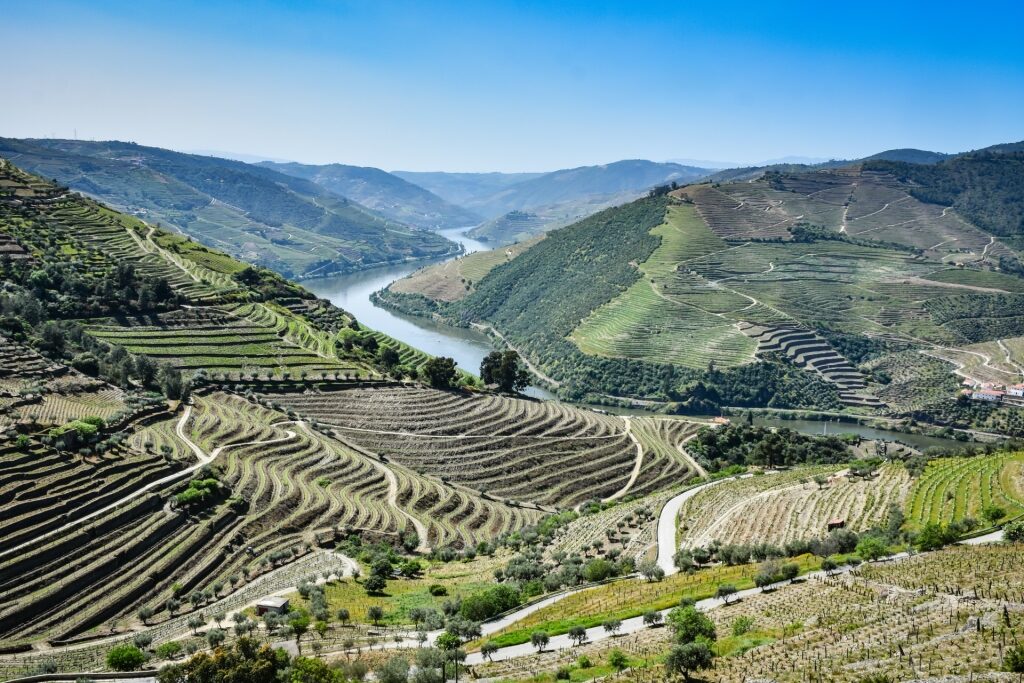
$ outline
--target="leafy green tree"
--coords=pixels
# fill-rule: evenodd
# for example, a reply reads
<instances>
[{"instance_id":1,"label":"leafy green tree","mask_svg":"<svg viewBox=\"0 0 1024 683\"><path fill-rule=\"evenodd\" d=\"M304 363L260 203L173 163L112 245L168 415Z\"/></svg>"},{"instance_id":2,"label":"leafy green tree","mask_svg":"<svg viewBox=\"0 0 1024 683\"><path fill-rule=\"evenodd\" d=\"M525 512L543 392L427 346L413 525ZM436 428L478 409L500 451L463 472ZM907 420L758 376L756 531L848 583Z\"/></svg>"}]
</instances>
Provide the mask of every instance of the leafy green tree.
<instances>
[{"instance_id":1,"label":"leafy green tree","mask_svg":"<svg viewBox=\"0 0 1024 683\"><path fill-rule=\"evenodd\" d=\"M292 660L289 670L288 683L344 683L345 678L341 671L330 668L322 659L298 656Z\"/></svg>"},{"instance_id":2,"label":"leafy green tree","mask_svg":"<svg viewBox=\"0 0 1024 683\"><path fill-rule=\"evenodd\" d=\"M992 526L994 526L1007 515L1006 510L1000 506L992 504L984 507L981 511L982 518Z\"/></svg>"},{"instance_id":3,"label":"leafy green tree","mask_svg":"<svg viewBox=\"0 0 1024 683\"><path fill-rule=\"evenodd\" d=\"M529 385L530 376L527 370L521 365L519 354L511 349L503 352L495 351L488 354L481 363L480 370L480 376L485 384L496 384L501 391L508 393L520 391Z\"/></svg>"},{"instance_id":4,"label":"leafy green tree","mask_svg":"<svg viewBox=\"0 0 1024 683\"><path fill-rule=\"evenodd\" d=\"M649 627L654 627L662 623L663 617L659 611L652 610L647 612L643 615L643 623Z\"/></svg>"},{"instance_id":5,"label":"leafy green tree","mask_svg":"<svg viewBox=\"0 0 1024 683\"><path fill-rule=\"evenodd\" d=\"M628 659L624 653L615 647L608 655L608 663L617 671L621 671L628 666Z\"/></svg>"},{"instance_id":6,"label":"leafy green tree","mask_svg":"<svg viewBox=\"0 0 1024 683\"><path fill-rule=\"evenodd\" d=\"M215 648L221 645L225 641L226 637L225 631L219 628L211 628L206 634L206 638L211 648Z\"/></svg>"},{"instance_id":7,"label":"leafy green tree","mask_svg":"<svg viewBox=\"0 0 1024 683\"><path fill-rule=\"evenodd\" d=\"M714 655L708 645L702 642L694 642L674 646L666 659L666 668L671 671L682 675L685 681L691 681L691 674L697 671L707 669L712 666Z\"/></svg>"},{"instance_id":8,"label":"leafy green tree","mask_svg":"<svg viewBox=\"0 0 1024 683\"><path fill-rule=\"evenodd\" d=\"M182 646L180 642L176 641L169 641L158 646L155 651L158 658L164 660L168 660L176 658L182 651Z\"/></svg>"},{"instance_id":9,"label":"leafy green tree","mask_svg":"<svg viewBox=\"0 0 1024 683\"><path fill-rule=\"evenodd\" d=\"M857 554L866 561L873 561L882 558L888 554L888 547L884 540L874 535L866 535L861 537L856 548Z\"/></svg>"},{"instance_id":10,"label":"leafy green tree","mask_svg":"<svg viewBox=\"0 0 1024 683\"><path fill-rule=\"evenodd\" d=\"M287 624L291 627L295 640L297 649L301 654L301 637L308 631L311 624L311 618L309 613L305 610L299 610L291 614Z\"/></svg>"},{"instance_id":11,"label":"leafy green tree","mask_svg":"<svg viewBox=\"0 0 1024 683\"><path fill-rule=\"evenodd\" d=\"M403 657L391 657L373 671L379 683L407 683L409 675L410 666L408 660Z\"/></svg>"},{"instance_id":12,"label":"leafy green tree","mask_svg":"<svg viewBox=\"0 0 1024 683\"><path fill-rule=\"evenodd\" d=\"M613 636L622 628L622 624L621 620L613 618L605 620L602 624L602 628L607 632Z\"/></svg>"},{"instance_id":13,"label":"leafy green tree","mask_svg":"<svg viewBox=\"0 0 1024 683\"><path fill-rule=\"evenodd\" d=\"M1024 543L1024 522L1016 522L1014 523L1008 524L1003 528L1004 540L1009 543Z\"/></svg>"},{"instance_id":14,"label":"leafy green tree","mask_svg":"<svg viewBox=\"0 0 1024 683\"><path fill-rule=\"evenodd\" d=\"M949 529L938 523L930 522L922 528L916 539L916 545L919 550L924 551L936 550L955 540L955 534L951 533Z\"/></svg>"},{"instance_id":15,"label":"leafy green tree","mask_svg":"<svg viewBox=\"0 0 1024 683\"><path fill-rule=\"evenodd\" d=\"M488 640L481 644L480 649L480 654L490 662L492 657L498 650L498 646L492 641Z\"/></svg>"},{"instance_id":16,"label":"leafy green tree","mask_svg":"<svg viewBox=\"0 0 1024 683\"><path fill-rule=\"evenodd\" d=\"M382 576L378 574L371 574L363 583L366 592L370 594L380 594L385 590L387 583L386 579Z\"/></svg>"},{"instance_id":17,"label":"leafy green tree","mask_svg":"<svg viewBox=\"0 0 1024 683\"><path fill-rule=\"evenodd\" d=\"M373 622L376 627L379 623L384 617L384 612L381 606L373 605L367 609L367 617Z\"/></svg>"},{"instance_id":18,"label":"leafy green tree","mask_svg":"<svg viewBox=\"0 0 1024 683\"><path fill-rule=\"evenodd\" d=\"M427 361L423 367L423 374L431 386L438 388L449 388L454 384L457 376L455 361L451 358L445 357L434 357Z\"/></svg>"},{"instance_id":19,"label":"leafy green tree","mask_svg":"<svg viewBox=\"0 0 1024 683\"><path fill-rule=\"evenodd\" d=\"M230 681L250 683L280 683L279 675L286 669L289 663L288 653L283 650L274 650L252 638L242 637L235 641L230 647L218 648L212 653L203 652L195 655L183 663L164 666L158 673L158 683L214 683Z\"/></svg>"},{"instance_id":20,"label":"leafy green tree","mask_svg":"<svg viewBox=\"0 0 1024 683\"><path fill-rule=\"evenodd\" d=\"M587 640L587 636L586 629L581 626L574 626L569 629L568 634L569 637L577 647Z\"/></svg>"},{"instance_id":21,"label":"leafy green tree","mask_svg":"<svg viewBox=\"0 0 1024 683\"><path fill-rule=\"evenodd\" d=\"M134 645L126 644L122 644L116 646L109 650L106 656L106 663L109 668L115 671L133 671L139 669L146 660L146 656L144 652Z\"/></svg>"},{"instance_id":22,"label":"leafy green tree","mask_svg":"<svg viewBox=\"0 0 1024 683\"><path fill-rule=\"evenodd\" d=\"M714 624L709 617L702 613L693 606L676 607L668 613L667 621L674 634L676 641L681 644L691 643L700 640L713 642L717 636Z\"/></svg>"},{"instance_id":23,"label":"leafy green tree","mask_svg":"<svg viewBox=\"0 0 1024 683\"><path fill-rule=\"evenodd\" d=\"M538 653L542 652L547 645L550 639L549 635L544 631L538 630L531 633L530 640L532 645L537 649Z\"/></svg>"},{"instance_id":24,"label":"leafy green tree","mask_svg":"<svg viewBox=\"0 0 1024 683\"><path fill-rule=\"evenodd\" d=\"M378 353L378 357L382 366L389 370L390 370L399 364L401 360L400 356L397 350L391 346L380 346Z\"/></svg>"},{"instance_id":25,"label":"leafy green tree","mask_svg":"<svg viewBox=\"0 0 1024 683\"><path fill-rule=\"evenodd\" d=\"M649 582L661 581L665 576L665 571L655 562L651 560L648 560L643 562L639 565L638 570L643 577Z\"/></svg>"},{"instance_id":26,"label":"leafy green tree","mask_svg":"<svg viewBox=\"0 0 1024 683\"><path fill-rule=\"evenodd\" d=\"M735 586L731 584L720 584L716 590L716 597L722 599L726 605L728 605L733 596L738 592Z\"/></svg>"}]
</instances>

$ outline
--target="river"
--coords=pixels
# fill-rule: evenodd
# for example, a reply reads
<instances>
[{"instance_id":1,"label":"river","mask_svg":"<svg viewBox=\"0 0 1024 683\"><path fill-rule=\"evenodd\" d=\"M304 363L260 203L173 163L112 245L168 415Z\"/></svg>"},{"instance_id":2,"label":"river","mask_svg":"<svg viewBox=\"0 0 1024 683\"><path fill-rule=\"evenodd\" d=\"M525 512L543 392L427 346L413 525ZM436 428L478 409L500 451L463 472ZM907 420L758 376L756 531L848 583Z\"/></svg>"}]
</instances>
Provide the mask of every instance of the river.
<instances>
[{"instance_id":1,"label":"river","mask_svg":"<svg viewBox=\"0 0 1024 683\"><path fill-rule=\"evenodd\" d=\"M427 319L397 313L375 305L369 298L372 293L386 287L393 282L427 265L443 262L448 259L438 259L377 268L350 274L306 281L302 284L319 297L324 298L354 315L359 322L432 355L452 357L459 367L474 374L478 374L481 361L494 347L486 335L474 330L441 325ZM489 249L488 245L464 235L470 228L455 228L436 231L441 235L462 245L466 254ZM524 393L539 398L554 398L553 394L539 387L530 386Z\"/></svg>"}]
</instances>

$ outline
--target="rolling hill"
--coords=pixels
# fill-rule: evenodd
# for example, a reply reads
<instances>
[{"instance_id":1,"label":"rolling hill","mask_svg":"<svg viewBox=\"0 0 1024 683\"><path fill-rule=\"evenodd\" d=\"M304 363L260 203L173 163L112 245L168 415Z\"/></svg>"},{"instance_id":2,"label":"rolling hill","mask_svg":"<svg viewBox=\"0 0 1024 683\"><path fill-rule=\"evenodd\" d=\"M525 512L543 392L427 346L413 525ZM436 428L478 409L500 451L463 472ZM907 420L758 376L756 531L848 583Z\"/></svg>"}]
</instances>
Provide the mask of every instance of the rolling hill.
<instances>
[{"instance_id":1,"label":"rolling hill","mask_svg":"<svg viewBox=\"0 0 1024 683\"><path fill-rule=\"evenodd\" d=\"M0 618L0 677L9 678L37 669L96 670L114 645L194 638L202 616L241 612L258 599L305 585L310 575L350 575L363 550L426 559L413 574L483 555L487 585L493 583L494 555L510 536L550 534L585 504L667 491L696 476L699 470L677 445L701 426L681 420L664 427L632 421L582 408L497 394L455 383L435 387L415 381L425 355L360 325L348 314L269 270L246 265L221 252L141 221L0 160L0 243L19 247L0 260L0 389L0 586L8 600ZM405 591L406 579L387 571L389 590ZM374 637L363 628L350 631L362 647ZM384 597L370 582L358 586L359 595ZM352 621L377 621L361 606Z\"/></svg>"},{"instance_id":2,"label":"rolling hill","mask_svg":"<svg viewBox=\"0 0 1024 683\"><path fill-rule=\"evenodd\" d=\"M1008 233L1019 202L997 193L1016 173L1017 153L966 155L925 166L878 161L812 170L772 170L753 182L692 184L662 197L650 197L600 213L562 229L491 270L455 300L437 301L403 281L381 297L404 311L441 316L457 324L489 326L557 382L565 395L653 400L683 409L705 410L714 405L812 407L898 415L937 411L955 395L954 369L975 381L991 381L993 374L1005 385L1019 381L1017 339L1024 334L1019 258L1012 240L970 218L973 205L950 192L947 205L932 203L929 188L950 188L953 177L991 205L1003 206L1001 224ZM996 365L997 340L1005 340L1007 362ZM991 343L993 350L979 352L973 345Z\"/></svg>"},{"instance_id":3,"label":"rolling hill","mask_svg":"<svg viewBox=\"0 0 1024 683\"><path fill-rule=\"evenodd\" d=\"M0 156L17 161L23 167L152 222L167 225L251 263L269 267L289 277L303 278L353 271L374 265L452 253L457 246L440 236L391 221L312 182L241 162L187 154L122 142L91 142L68 140L26 140L0 139Z\"/></svg>"},{"instance_id":4,"label":"rolling hill","mask_svg":"<svg viewBox=\"0 0 1024 683\"><path fill-rule=\"evenodd\" d=\"M289 175L309 180L338 195L355 201L390 219L423 229L440 229L472 226L481 222L481 216L448 202L429 191L397 176L375 168L353 166L341 164L313 165L294 163L278 163L266 161L258 165Z\"/></svg>"},{"instance_id":5,"label":"rolling hill","mask_svg":"<svg viewBox=\"0 0 1024 683\"><path fill-rule=\"evenodd\" d=\"M526 239L541 232L567 225L606 208L634 200L654 186L673 182L684 184L706 175L709 170L672 163L659 163L643 160L624 160L608 164L567 169L541 174L397 174L413 182L419 183L441 195L485 217L490 220L470 233L472 237L505 244ZM522 222L523 214L531 214L534 218Z\"/></svg>"}]
</instances>

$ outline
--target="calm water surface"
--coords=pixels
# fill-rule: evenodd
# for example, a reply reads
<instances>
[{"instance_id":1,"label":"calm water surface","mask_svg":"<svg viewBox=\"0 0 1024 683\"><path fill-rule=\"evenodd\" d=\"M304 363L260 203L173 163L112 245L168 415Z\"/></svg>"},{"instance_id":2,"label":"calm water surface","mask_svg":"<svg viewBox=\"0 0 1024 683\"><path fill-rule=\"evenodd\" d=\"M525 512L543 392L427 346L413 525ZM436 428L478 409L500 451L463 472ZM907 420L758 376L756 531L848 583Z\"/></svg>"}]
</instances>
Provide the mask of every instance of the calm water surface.
<instances>
[{"instance_id":1,"label":"calm water surface","mask_svg":"<svg viewBox=\"0 0 1024 683\"><path fill-rule=\"evenodd\" d=\"M386 287L393 282L431 263L441 263L448 258L430 262L418 261L414 263L383 267L357 273L307 281L302 284L318 296L352 313L358 321L432 355L452 357L458 366L474 374L478 374L481 361L494 347L487 336L477 331L437 324L427 319L397 313L375 305L369 298L372 293ZM437 231L442 235L463 245L466 254L491 248L486 245L465 235L470 228L456 228ZM538 387L531 387L524 393L541 398L554 398L553 394Z\"/></svg>"}]
</instances>

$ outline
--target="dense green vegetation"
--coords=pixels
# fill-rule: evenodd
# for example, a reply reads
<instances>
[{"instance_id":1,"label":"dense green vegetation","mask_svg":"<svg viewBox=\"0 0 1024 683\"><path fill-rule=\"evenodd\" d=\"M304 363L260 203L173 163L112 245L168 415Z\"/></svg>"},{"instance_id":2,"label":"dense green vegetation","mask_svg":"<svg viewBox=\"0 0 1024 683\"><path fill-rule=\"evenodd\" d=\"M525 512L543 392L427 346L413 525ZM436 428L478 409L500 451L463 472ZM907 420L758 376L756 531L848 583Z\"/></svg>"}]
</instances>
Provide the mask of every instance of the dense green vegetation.
<instances>
[{"instance_id":1,"label":"dense green vegetation","mask_svg":"<svg viewBox=\"0 0 1024 683\"><path fill-rule=\"evenodd\" d=\"M603 395L660 397L681 412L709 412L721 405L751 405L839 407L835 389L819 378L786 364L775 362L749 364L735 368L691 370L665 363L587 355L567 338L589 313L626 291L641 277L634 264L651 256L662 240L650 231L662 224L670 200L664 196L643 199L596 215L555 232L514 259L496 267L463 299L446 305L417 295L400 295L386 289L380 300L419 315L440 314L460 326L482 319L498 328L514 347L529 349L529 358L547 372L557 376L567 397L580 399L588 394L601 401Z\"/></svg>"},{"instance_id":2,"label":"dense green vegetation","mask_svg":"<svg viewBox=\"0 0 1024 683\"><path fill-rule=\"evenodd\" d=\"M713 469L724 469L734 465L753 465L771 467L847 462L851 456L848 445L843 439L834 436L822 437L804 435L786 428L775 430L770 428L741 424L737 424L718 429L704 429L687 445L693 452L711 465Z\"/></svg>"}]
</instances>

